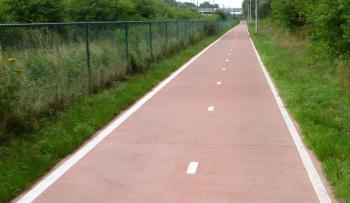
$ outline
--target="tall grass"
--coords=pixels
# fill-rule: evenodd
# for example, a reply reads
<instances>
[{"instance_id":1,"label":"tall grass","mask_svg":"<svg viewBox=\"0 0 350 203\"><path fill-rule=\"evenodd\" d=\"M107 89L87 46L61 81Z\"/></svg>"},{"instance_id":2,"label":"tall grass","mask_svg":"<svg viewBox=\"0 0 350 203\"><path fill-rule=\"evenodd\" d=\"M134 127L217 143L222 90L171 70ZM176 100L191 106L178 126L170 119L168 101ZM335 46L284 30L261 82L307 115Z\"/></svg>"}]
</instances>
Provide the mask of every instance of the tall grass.
<instances>
[{"instance_id":1,"label":"tall grass","mask_svg":"<svg viewBox=\"0 0 350 203\"><path fill-rule=\"evenodd\" d=\"M29 187L35 181L52 167L60 160L72 152L89 138L92 134L105 125L108 121L121 112L154 86L192 57L219 37L224 32L222 31L212 36L206 37L195 44L187 47L183 47L164 59L150 61L147 66L146 72L128 75L127 81L122 81L116 86L92 95L88 95L76 101L65 110L59 113L55 119L47 120L43 120L40 124L40 129L36 129L22 137L16 136L9 140L6 144L0 145L0 202L8 202L22 191Z\"/></svg>"},{"instance_id":2,"label":"tall grass","mask_svg":"<svg viewBox=\"0 0 350 203\"><path fill-rule=\"evenodd\" d=\"M328 59L314 61L313 55L308 48L309 45L307 41L300 39L282 29L275 27L267 22L261 22L261 26L260 33L256 35L251 35L255 44L261 55L264 63L272 76L288 109L299 124L304 138L309 148L311 148L321 162L325 173L334 190L335 194L345 202L350 202L350 93L348 84L350 80L349 70L350 64L345 60L336 61Z\"/></svg>"},{"instance_id":3,"label":"tall grass","mask_svg":"<svg viewBox=\"0 0 350 203\"><path fill-rule=\"evenodd\" d=\"M193 43L209 34L208 27L214 26L217 30L232 22L222 22L218 24L199 21L164 21L160 22L140 22L128 23L127 39L125 23L100 23L90 24L87 31L83 24L55 25L23 27L0 28L0 143L14 136L19 136L34 129L40 128L41 119L53 119L61 112L74 102L90 93L95 93L120 83L135 73L145 73L148 62L167 56L177 49ZM89 49L87 49L87 38L89 42ZM89 50L90 61L86 50Z\"/></svg>"}]
</instances>

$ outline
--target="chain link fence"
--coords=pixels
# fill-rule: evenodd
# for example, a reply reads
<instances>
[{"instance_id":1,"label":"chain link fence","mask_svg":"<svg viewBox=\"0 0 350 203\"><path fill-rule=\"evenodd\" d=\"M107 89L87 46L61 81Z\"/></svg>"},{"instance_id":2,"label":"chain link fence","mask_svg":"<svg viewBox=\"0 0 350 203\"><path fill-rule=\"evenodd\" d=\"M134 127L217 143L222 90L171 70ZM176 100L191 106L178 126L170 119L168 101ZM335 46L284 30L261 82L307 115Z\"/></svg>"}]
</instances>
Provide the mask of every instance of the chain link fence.
<instances>
[{"instance_id":1,"label":"chain link fence","mask_svg":"<svg viewBox=\"0 0 350 203\"><path fill-rule=\"evenodd\" d=\"M35 125L36 119L39 115L47 114L51 115L62 110L74 100L84 96L115 85L119 82L126 79L128 74L146 71L147 61L163 57L178 49L196 41L208 34L210 29L220 30L236 22L232 20L214 22L202 21L151 21L129 22L89 22L67 23L17 24L0 24L0 138L5 137L8 130L25 128Z\"/></svg>"}]
</instances>

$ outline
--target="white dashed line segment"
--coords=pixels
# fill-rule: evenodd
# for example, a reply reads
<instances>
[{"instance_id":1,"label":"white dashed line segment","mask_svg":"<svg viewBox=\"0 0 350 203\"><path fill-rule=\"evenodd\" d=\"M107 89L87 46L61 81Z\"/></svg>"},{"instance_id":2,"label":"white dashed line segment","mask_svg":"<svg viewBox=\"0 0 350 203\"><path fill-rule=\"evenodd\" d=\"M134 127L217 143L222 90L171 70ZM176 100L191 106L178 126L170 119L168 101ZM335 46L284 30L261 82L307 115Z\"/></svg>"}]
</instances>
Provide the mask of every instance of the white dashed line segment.
<instances>
[{"instance_id":1,"label":"white dashed line segment","mask_svg":"<svg viewBox=\"0 0 350 203\"><path fill-rule=\"evenodd\" d=\"M198 166L198 162L190 162L187 169L186 173L192 175L196 173L197 171Z\"/></svg>"},{"instance_id":2,"label":"white dashed line segment","mask_svg":"<svg viewBox=\"0 0 350 203\"><path fill-rule=\"evenodd\" d=\"M214 111L214 106L209 106L208 109L209 113L210 112Z\"/></svg>"}]
</instances>

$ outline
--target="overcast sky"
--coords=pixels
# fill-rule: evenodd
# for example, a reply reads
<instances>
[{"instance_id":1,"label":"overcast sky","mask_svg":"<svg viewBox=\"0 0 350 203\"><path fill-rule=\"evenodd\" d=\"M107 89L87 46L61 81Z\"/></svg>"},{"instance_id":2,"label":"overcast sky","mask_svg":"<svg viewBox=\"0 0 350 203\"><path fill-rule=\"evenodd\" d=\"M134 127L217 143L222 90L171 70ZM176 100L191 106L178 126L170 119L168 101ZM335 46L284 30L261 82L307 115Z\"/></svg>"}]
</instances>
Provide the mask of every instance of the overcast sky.
<instances>
[{"instance_id":1,"label":"overcast sky","mask_svg":"<svg viewBox=\"0 0 350 203\"><path fill-rule=\"evenodd\" d=\"M243 0L214 0L215 5L216 4L219 4L221 8L224 4L225 7L237 8L241 8L242 6L242 4ZM185 2L191 2L196 4L197 2L197 0L178 0L176 1ZM210 1L208 0L198 0L199 5L200 4L206 1ZM211 5L213 2L213 0L210 0Z\"/></svg>"}]
</instances>

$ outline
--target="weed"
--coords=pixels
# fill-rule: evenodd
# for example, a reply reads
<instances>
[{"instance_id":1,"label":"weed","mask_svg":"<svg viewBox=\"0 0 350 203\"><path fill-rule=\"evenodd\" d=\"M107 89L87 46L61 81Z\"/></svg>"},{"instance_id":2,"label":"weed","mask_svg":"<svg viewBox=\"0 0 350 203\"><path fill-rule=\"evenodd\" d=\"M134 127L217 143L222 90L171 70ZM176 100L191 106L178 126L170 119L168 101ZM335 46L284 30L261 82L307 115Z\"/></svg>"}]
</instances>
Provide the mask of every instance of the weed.
<instances>
[{"instance_id":1,"label":"weed","mask_svg":"<svg viewBox=\"0 0 350 203\"><path fill-rule=\"evenodd\" d=\"M84 26L78 25L62 25L21 28L5 28L1 30L0 37L2 45L0 51L1 57L0 94L1 98L0 123L0 142L7 138L22 134L40 127L40 120L49 117L53 117L63 111L74 102L91 93L97 93L117 84L135 73L146 73L148 63L165 57L169 57L171 53L190 44L193 44L206 35L203 31L207 25L201 21L180 21L158 22L144 22L128 23L127 40L124 23L88 24L89 44L88 50L86 43L87 34ZM126 39L128 44L127 51Z\"/></svg>"},{"instance_id":2,"label":"weed","mask_svg":"<svg viewBox=\"0 0 350 203\"><path fill-rule=\"evenodd\" d=\"M258 35L251 35L255 44L261 55L264 63L272 76L287 107L299 124L307 145L313 150L321 162L325 173L333 187L336 195L346 202L350 202L350 93L348 87L349 67L345 60L341 60L336 63L332 60L326 59L309 62L308 55L308 42L297 39L292 35L285 33L287 31L277 28L263 25ZM293 42L298 41L297 46L287 41Z\"/></svg>"},{"instance_id":3,"label":"weed","mask_svg":"<svg viewBox=\"0 0 350 203\"><path fill-rule=\"evenodd\" d=\"M72 152L89 138L99 129L103 127L106 123L125 109L167 76L216 39L222 32L213 36L207 37L194 45L185 47L167 58L155 61L149 61L146 73L135 73L126 75L127 81L125 78L109 89L100 91L96 94L84 96L65 107L65 110L59 112L54 116L49 116L43 117L39 120L40 126L31 131L27 131L21 136L15 136L10 139L4 144L0 145L0 202L5 202L16 196L49 170L60 160ZM103 50L98 53L102 54ZM78 76L81 72L77 72ZM77 53L73 51L72 54ZM69 62L61 61L65 63Z\"/></svg>"}]
</instances>

